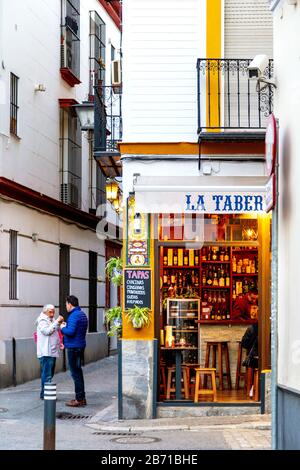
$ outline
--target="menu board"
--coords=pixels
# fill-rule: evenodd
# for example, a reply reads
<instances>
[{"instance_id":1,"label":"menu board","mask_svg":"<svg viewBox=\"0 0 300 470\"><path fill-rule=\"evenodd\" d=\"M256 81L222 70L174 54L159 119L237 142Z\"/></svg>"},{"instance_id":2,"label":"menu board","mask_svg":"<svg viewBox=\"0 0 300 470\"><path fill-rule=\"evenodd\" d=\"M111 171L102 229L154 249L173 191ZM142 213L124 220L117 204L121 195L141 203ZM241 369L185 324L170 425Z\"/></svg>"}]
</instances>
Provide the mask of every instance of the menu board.
<instances>
[{"instance_id":1,"label":"menu board","mask_svg":"<svg viewBox=\"0 0 300 470\"><path fill-rule=\"evenodd\" d=\"M147 307L151 309L151 269L125 269L125 286L124 290L125 298L125 309L137 307Z\"/></svg>"}]
</instances>

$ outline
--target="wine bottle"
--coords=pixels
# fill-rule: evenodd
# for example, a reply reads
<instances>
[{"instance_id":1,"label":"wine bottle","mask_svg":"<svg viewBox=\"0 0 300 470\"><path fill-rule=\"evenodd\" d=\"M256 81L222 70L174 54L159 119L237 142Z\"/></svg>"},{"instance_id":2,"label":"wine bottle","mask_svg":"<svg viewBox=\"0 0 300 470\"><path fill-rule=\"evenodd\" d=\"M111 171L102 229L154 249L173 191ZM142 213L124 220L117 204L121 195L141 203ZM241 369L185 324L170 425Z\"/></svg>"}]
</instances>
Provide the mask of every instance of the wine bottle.
<instances>
[{"instance_id":1,"label":"wine bottle","mask_svg":"<svg viewBox=\"0 0 300 470\"><path fill-rule=\"evenodd\" d=\"M206 286L207 282L207 278L206 275L205 270L203 270L202 275L202 285L205 286Z\"/></svg>"},{"instance_id":2,"label":"wine bottle","mask_svg":"<svg viewBox=\"0 0 300 470\"><path fill-rule=\"evenodd\" d=\"M166 253L163 257L163 265L166 266L168 265L168 259Z\"/></svg>"},{"instance_id":3,"label":"wine bottle","mask_svg":"<svg viewBox=\"0 0 300 470\"><path fill-rule=\"evenodd\" d=\"M230 287L230 276L228 271L227 269L225 276L225 285L226 287Z\"/></svg>"},{"instance_id":4,"label":"wine bottle","mask_svg":"<svg viewBox=\"0 0 300 470\"><path fill-rule=\"evenodd\" d=\"M184 253L184 266L188 266L189 262L188 255L186 251Z\"/></svg>"},{"instance_id":5,"label":"wine bottle","mask_svg":"<svg viewBox=\"0 0 300 470\"><path fill-rule=\"evenodd\" d=\"M167 284L168 280L167 271L164 271L163 278L163 283L166 284Z\"/></svg>"},{"instance_id":6,"label":"wine bottle","mask_svg":"<svg viewBox=\"0 0 300 470\"><path fill-rule=\"evenodd\" d=\"M224 260L225 262L229 261L230 257L229 252L230 254L230 249L228 248L226 248L224 256Z\"/></svg>"},{"instance_id":7,"label":"wine bottle","mask_svg":"<svg viewBox=\"0 0 300 470\"><path fill-rule=\"evenodd\" d=\"M210 266L208 273L207 280L207 285L210 286L213 284L213 277L212 273L211 268Z\"/></svg>"},{"instance_id":8,"label":"wine bottle","mask_svg":"<svg viewBox=\"0 0 300 470\"><path fill-rule=\"evenodd\" d=\"M199 264L199 253L197 249L195 252L195 265L198 266Z\"/></svg>"},{"instance_id":9,"label":"wine bottle","mask_svg":"<svg viewBox=\"0 0 300 470\"><path fill-rule=\"evenodd\" d=\"M178 258L177 253L174 249L174 253L173 262L174 266L177 266L178 264Z\"/></svg>"}]
</instances>

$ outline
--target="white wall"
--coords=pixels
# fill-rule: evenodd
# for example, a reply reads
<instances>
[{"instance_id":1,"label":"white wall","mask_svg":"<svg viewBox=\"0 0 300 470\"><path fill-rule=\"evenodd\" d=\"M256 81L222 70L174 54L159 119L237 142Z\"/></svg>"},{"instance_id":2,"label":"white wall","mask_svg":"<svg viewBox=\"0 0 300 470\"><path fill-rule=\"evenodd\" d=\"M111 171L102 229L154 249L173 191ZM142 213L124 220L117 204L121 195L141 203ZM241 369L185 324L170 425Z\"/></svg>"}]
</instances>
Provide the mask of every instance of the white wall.
<instances>
[{"instance_id":1,"label":"white wall","mask_svg":"<svg viewBox=\"0 0 300 470\"><path fill-rule=\"evenodd\" d=\"M81 0L81 7L81 84L72 88L60 77L60 10L61 0L1 0L0 23L0 174L15 181L59 200L60 190L59 118L58 98L73 98L80 102L87 98L89 83L89 10L96 10L106 24L107 52L108 65L107 70L107 80L110 80L110 40L118 50L120 39L120 32L98 0ZM10 72L15 73L19 78L19 139L9 135L10 91ZM89 207L89 199L88 144L85 133L83 133L82 146L82 208L87 211ZM34 93L34 86L38 83L46 84L46 93Z\"/></svg>"},{"instance_id":2,"label":"white wall","mask_svg":"<svg viewBox=\"0 0 300 470\"><path fill-rule=\"evenodd\" d=\"M299 184L300 170L300 140L299 125L300 91L299 81L300 71L299 51L300 37L300 4L295 7L282 2L274 12L274 53L275 73L278 87L275 93L275 115L279 120L279 205L279 245L278 249L279 259L279 280L278 285L279 307L279 325L278 376L279 384L293 389L300 390L300 323L299 304L300 252L299 236L300 218L299 206L300 198L300 188Z\"/></svg>"},{"instance_id":3,"label":"white wall","mask_svg":"<svg viewBox=\"0 0 300 470\"><path fill-rule=\"evenodd\" d=\"M206 0L129 0L123 0L123 22L124 26L123 43L123 142L160 142L197 141L197 85L196 62L197 58L206 56Z\"/></svg>"},{"instance_id":4,"label":"white wall","mask_svg":"<svg viewBox=\"0 0 300 470\"><path fill-rule=\"evenodd\" d=\"M105 255L105 242L98 239L95 232L83 229L54 217L16 203L0 200L0 310L0 340L12 337L31 337L34 329L34 323L44 304L48 303L59 304L59 243L67 243L70 247L70 292L79 297L80 303L85 309L88 315L89 259L88 250L98 252L98 276L102 275L102 281L98 283L98 330L103 331L103 311L105 304L105 281L104 277ZM9 300L9 229L18 231L18 300ZM32 233L38 233L39 241L33 242L31 238Z\"/></svg>"}]
</instances>

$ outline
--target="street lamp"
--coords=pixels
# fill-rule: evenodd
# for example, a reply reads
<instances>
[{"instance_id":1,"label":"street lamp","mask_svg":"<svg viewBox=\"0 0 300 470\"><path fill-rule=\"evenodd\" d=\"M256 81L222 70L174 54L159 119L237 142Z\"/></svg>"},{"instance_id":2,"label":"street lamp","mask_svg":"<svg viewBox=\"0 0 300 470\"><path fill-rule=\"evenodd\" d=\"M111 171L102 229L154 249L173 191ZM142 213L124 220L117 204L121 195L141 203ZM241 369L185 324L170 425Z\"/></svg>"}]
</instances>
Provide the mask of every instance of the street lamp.
<instances>
[{"instance_id":1,"label":"street lamp","mask_svg":"<svg viewBox=\"0 0 300 470\"><path fill-rule=\"evenodd\" d=\"M94 130L94 103L89 101L84 101L80 104L73 105L73 106L79 119L82 132L83 131L90 131Z\"/></svg>"}]
</instances>

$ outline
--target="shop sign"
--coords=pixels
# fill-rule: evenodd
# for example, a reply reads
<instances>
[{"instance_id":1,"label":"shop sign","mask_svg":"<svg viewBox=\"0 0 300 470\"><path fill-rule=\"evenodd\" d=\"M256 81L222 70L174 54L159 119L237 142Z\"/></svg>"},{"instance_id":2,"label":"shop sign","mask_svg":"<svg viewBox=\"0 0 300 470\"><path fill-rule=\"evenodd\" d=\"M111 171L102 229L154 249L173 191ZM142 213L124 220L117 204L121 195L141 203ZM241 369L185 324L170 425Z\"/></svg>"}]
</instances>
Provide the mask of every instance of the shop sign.
<instances>
[{"instance_id":1,"label":"shop sign","mask_svg":"<svg viewBox=\"0 0 300 470\"><path fill-rule=\"evenodd\" d=\"M124 283L125 305L125 309L132 308L135 306L140 307L147 307L151 309L151 269L125 269Z\"/></svg>"},{"instance_id":2,"label":"shop sign","mask_svg":"<svg viewBox=\"0 0 300 470\"><path fill-rule=\"evenodd\" d=\"M145 266L149 266L149 253L150 255L149 242L150 237L149 234L149 218L148 214L137 212L135 210L135 201L133 197L128 198L127 223L127 266L137 266L141 267Z\"/></svg>"},{"instance_id":3,"label":"shop sign","mask_svg":"<svg viewBox=\"0 0 300 470\"><path fill-rule=\"evenodd\" d=\"M224 214L247 213L253 212L258 213L266 212L266 185L259 192L229 191L221 191L189 192L154 192L136 193L136 205L145 212L158 213L175 213L179 214L183 213L192 214Z\"/></svg>"},{"instance_id":4,"label":"shop sign","mask_svg":"<svg viewBox=\"0 0 300 470\"><path fill-rule=\"evenodd\" d=\"M276 119L272 113L268 118L266 129L265 142L265 160L267 176L269 176L273 173L275 173L276 158L277 148L277 128Z\"/></svg>"}]
</instances>

